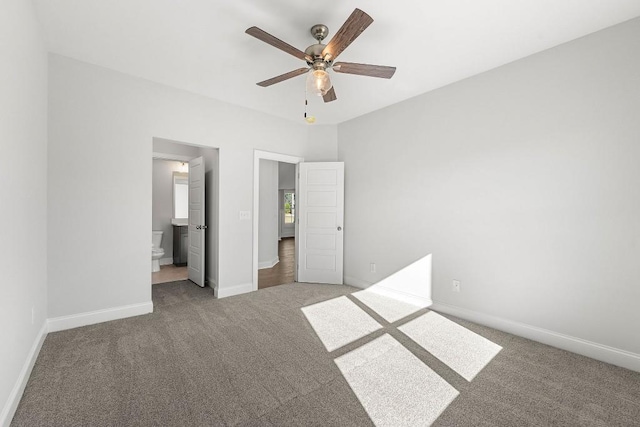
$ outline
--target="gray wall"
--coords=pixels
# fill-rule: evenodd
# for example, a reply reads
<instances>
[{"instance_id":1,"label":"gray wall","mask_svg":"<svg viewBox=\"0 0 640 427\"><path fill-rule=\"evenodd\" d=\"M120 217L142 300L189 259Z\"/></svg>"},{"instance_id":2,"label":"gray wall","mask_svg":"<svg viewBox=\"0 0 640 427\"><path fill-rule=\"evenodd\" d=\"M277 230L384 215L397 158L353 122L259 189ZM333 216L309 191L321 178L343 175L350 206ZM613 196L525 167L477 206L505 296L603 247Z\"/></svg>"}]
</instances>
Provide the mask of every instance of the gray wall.
<instances>
[{"instance_id":1,"label":"gray wall","mask_svg":"<svg viewBox=\"0 0 640 427\"><path fill-rule=\"evenodd\" d=\"M224 296L250 291L252 287L252 221L239 220L239 212L252 210L254 149L305 157L309 160L335 158L337 143L330 132L324 132L322 138L311 138L309 126L278 119L271 116L151 82L57 55L49 55L49 198L57 202L50 206L50 225L48 233L49 263L49 310L52 317L69 315L136 304L151 302L151 258L149 252L149 234L152 227L152 157L154 137L219 149L219 237L218 293ZM92 246L92 251L78 251L77 247ZM70 164L75 166L72 174L69 169Z\"/></svg>"},{"instance_id":2,"label":"gray wall","mask_svg":"<svg viewBox=\"0 0 640 427\"><path fill-rule=\"evenodd\" d=\"M260 182L259 183L259 217L258 258L259 268L267 268L273 266L278 257L278 241L279 237L278 218L278 162L270 160L261 159L259 165Z\"/></svg>"},{"instance_id":3,"label":"gray wall","mask_svg":"<svg viewBox=\"0 0 640 427\"><path fill-rule=\"evenodd\" d=\"M201 156L201 147L194 146L179 142L156 137L153 137L153 152L166 155L175 155L192 159Z\"/></svg>"},{"instance_id":4,"label":"gray wall","mask_svg":"<svg viewBox=\"0 0 640 427\"><path fill-rule=\"evenodd\" d=\"M173 216L173 172L180 172L181 162L157 159L153 159L153 194L152 201L153 205L152 210L152 230L164 231L162 243L162 247L165 253L162 258L173 258L173 227L171 223Z\"/></svg>"},{"instance_id":5,"label":"gray wall","mask_svg":"<svg viewBox=\"0 0 640 427\"><path fill-rule=\"evenodd\" d=\"M205 268L206 279L209 285L213 288L218 282L218 273L219 269L218 264L219 208L219 150L200 146L198 154L204 158L205 166L205 222L208 227L205 233L205 249L206 253Z\"/></svg>"},{"instance_id":6,"label":"gray wall","mask_svg":"<svg viewBox=\"0 0 640 427\"><path fill-rule=\"evenodd\" d=\"M278 162L278 189L283 190L290 190L295 189L295 175L296 165L290 163Z\"/></svg>"},{"instance_id":7,"label":"gray wall","mask_svg":"<svg viewBox=\"0 0 640 427\"><path fill-rule=\"evenodd\" d=\"M0 350L0 425L7 425L15 409L9 396L20 397L19 375L40 335L47 315L47 254L46 250L47 224L47 58L31 2L20 0L9 0L0 3L0 26L2 33L0 48L0 139L3 160L0 169L0 222L2 226L0 252L0 335L2 339ZM71 166L67 162L67 174L76 176L76 165Z\"/></svg>"},{"instance_id":8,"label":"gray wall","mask_svg":"<svg viewBox=\"0 0 640 427\"><path fill-rule=\"evenodd\" d=\"M373 283L427 254L433 253L433 296L436 301L522 323L640 354L640 188L640 18L602 31L339 125L339 160L346 162L345 273L347 282ZM461 281L461 293L450 291L453 278ZM378 273L369 273L369 262L377 263Z\"/></svg>"}]
</instances>

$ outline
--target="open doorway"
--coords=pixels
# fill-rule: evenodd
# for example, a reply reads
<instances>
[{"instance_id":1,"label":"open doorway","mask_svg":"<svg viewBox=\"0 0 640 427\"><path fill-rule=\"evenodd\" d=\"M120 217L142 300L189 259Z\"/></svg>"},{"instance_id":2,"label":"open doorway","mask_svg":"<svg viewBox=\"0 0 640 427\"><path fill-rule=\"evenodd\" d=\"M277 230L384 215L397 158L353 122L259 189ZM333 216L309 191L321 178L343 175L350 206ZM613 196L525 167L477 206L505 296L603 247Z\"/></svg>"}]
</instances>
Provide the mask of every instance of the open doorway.
<instances>
[{"instance_id":1,"label":"open doorway","mask_svg":"<svg viewBox=\"0 0 640 427\"><path fill-rule=\"evenodd\" d=\"M275 254L273 232L270 237L265 237L265 221L270 225L266 228L278 230L279 212L280 205L276 196L278 189L278 175L278 163L287 163L295 165L295 176L294 252L293 273L294 281L314 283L343 284L343 247L344 201L344 162L304 162L304 158L255 150L254 155L253 230L253 269L252 290L258 290L260 260L261 256L260 245L270 245L272 254ZM275 266L280 261L275 256L271 258L262 256L263 262L272 261L262 267ZM272 181L267 192L260 192L265 181ZM286 186L283 190L291 188Z\"/></svg>"},{"instance_id":2,"label":"open doorway","mask_svg":"<svg viewBox=\"0 0 640 427\"><path fill-rule=\"evenodd\" d=\"M264 159L260 159L259 205L258 254L258 289L291 283L295 282L295 221L296 207L295 180L296 168L295 164Z\"/></svg>"},{"instance_id":3,"label":"open doorway","mask_svg":"<svg viewBox=\"0 0 640 427\"><path fill-rule=\"evenodd\" d=\"M153 144L152 252L152 285L163 283L183 281L203 287L208 286L215 290L218 279L218 178L219 152L215 148L199 146L154 137Z\"/></svg>"},{"instance_id":4,"label":"open doorway","mask_svg":"<svg viewBox=\"0 0 640 427\"><path fill-rule=\"evenodd\" d=\"M188 161L159 158L153 158L153 168L152 242L152 284L184 280L188 278L187 262L188 240L187 228L188 222Z\"/></svg>"},{"instance_id":5,"label":"open doorway","mask_svg":"<svg viewBox=\"0 0 640 427\"><path fill-rule=\"evenodd\" d=\"M265 152L256 150L254 157L254 213L253 290L296 282L297 267L296 258L297 249L296 236L296 165L304 160L302 158L281 154Z\"/></svg>"}]
</instances>

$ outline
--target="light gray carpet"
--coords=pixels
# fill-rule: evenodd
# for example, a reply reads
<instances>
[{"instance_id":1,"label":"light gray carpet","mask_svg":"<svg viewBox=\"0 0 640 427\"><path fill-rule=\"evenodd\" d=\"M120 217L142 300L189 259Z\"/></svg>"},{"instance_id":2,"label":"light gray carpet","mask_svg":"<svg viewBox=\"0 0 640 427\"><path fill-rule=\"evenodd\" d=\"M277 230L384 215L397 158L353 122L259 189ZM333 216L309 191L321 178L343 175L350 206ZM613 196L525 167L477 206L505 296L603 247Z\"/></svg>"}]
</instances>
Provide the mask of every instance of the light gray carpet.
<instances>
[{"instance_id":1,"label":"light gray carpet","mask_svg":"<svg viewBox=\"0 0 640 427\"><path fill-rule=\"evenodd\" d=\"M359 357L369 358L365 350L376 346L380 337L393 344L390 348L409 362L401 366L417 365L425 378L434 378L433 372L459 393L433 423L439 426L526 426L530 425L595 426L640 426L640 374L454 318L446 317L503 348L470 382L397 329L401 325L428 313L425 308L391 324L350 294L348 298L383 327L329 353L300 308L358 291L347 286L296 284L279 286L221 300L214 300L209 289L201 289L187 281L153 285L154 314L49 334L44 344L11 426L204 426L208 425L273 426L369 426L373 423L336 363L341 364L349 380L376 419L388 420L387 413L376 414L375 398L359 384L378 380L374 371L385 369L374 361L358 369ZM390 390L380 390L386 382L378 383L379 394L391 402L399 396L390 388L402 386L395 377L389 379ZM407 389L401 389L404 404L409 401ZM420 415L419 408L407 409ZM428 407L422 413L434 413Z\"/></svg>"}]
</instances>

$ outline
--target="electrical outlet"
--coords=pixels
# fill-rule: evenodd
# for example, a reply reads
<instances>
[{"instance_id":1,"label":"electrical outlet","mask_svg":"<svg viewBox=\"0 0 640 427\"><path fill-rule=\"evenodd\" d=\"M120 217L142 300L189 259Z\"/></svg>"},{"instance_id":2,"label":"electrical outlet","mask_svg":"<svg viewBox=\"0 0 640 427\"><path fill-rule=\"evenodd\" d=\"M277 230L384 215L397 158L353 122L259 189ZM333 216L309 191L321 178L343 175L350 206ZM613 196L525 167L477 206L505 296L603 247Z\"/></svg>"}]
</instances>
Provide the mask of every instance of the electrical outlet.
<instances>
[{"instance_id":1,"label":"electrical outlet","mask_svg":"<svg viewBox=\"0 0 640 427\"><path fill-rule=\"evenodd\" d=\"M370 272L372 273L376 273L376 264L374 263L370 263Z\"/></svg>"},{"instance_id":2,"label":"electrical outlet","mask_svg":"<svg viewBox=\"0 0 640 427\"><path fill-rule=\"evenodd\" d=\"M460 292L460 281L456 280L453 280L452 287L452 291L455 292Z\"/></svg>"},{"instance_id":3,"label":"electrical outlet","mask_svg":"<svg viewBox=\"0 0 640 427\"><path fill-rule=\"evenodd\" d=\"M251 212L249 211L240 211L239 214L239 219L242 220L250 220L251 218Z\"/></svg>"}]
</instances>

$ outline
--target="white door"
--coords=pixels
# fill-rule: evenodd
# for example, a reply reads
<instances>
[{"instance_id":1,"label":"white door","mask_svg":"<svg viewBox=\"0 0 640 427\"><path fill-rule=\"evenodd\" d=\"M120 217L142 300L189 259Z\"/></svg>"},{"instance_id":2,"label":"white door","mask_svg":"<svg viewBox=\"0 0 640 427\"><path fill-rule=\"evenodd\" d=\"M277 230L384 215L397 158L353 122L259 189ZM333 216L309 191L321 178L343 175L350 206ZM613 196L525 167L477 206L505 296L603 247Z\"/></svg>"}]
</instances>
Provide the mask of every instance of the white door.
<instances>
[{"instance_id":1,"label":"white door","mask_svg":"<svg viewBox=\"0 0 640 427\"><path fill-rule=\"evenodd\" d=\"M208 227L204 224L205 212L205 167L203 157L199 157L189 161L189 229L188 238L189 242L188 257L188 278L201 287L205 287L205 229Z\"/></svg>"},{"instance_id":2,"label":"white door","mask_svg":"<svg viewBox=\"0 0 640 427\"><path fill-rule=\"evenodd\" d=\"M305 282L339 284L343 284L343 234L344 196L344 162L303 163L299 163L299 176L297 193L298 227L298 268L297 281Z\"/></svg>"}]
</instances>

